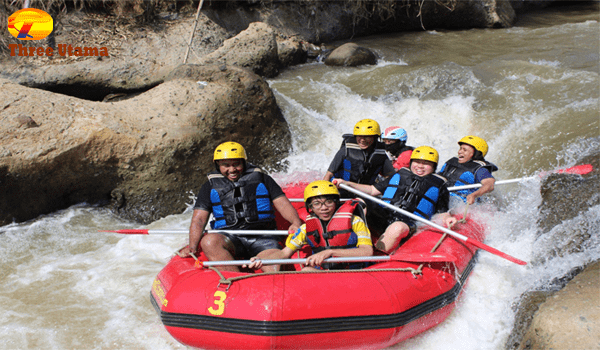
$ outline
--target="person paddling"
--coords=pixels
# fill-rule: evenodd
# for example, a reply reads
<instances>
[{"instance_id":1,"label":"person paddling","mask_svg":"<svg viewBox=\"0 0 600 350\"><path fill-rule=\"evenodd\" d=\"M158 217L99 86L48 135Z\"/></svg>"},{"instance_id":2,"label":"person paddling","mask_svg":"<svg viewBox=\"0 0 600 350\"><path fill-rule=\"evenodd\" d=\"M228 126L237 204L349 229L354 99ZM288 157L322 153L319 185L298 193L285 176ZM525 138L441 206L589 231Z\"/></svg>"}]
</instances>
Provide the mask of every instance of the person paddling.
<instances>
[{"instance_id":1,"label":"person paddling","mask_svg":"<svg viewBox=\"0 0 600 350\"><path fill-rule=\"evenodd\" d=\"M320 180L311 183L305 188L304 195L305 204L309 214L305 222L293 235L288 237L285 247L278 251L271 251L265 259L286 259L291 257L293 253L307 244L312 248L312 255L307 258L306 265L303 270L360 268L364 267L365 263L324 263L325 259L333 257L373 256L373 246L369 230L366 226L362 211L356 200L347 201L341 204L339 190L330 181ZM263 267L258 255L248 267L253 268L259 268Z\"/></svg>"},{"instance_id":2,"label":"person paddling","mask_svg":"<svg viewBox=\"0 0 600 350\"><path fill-rule=\"evenodd\" d=\"M404 210L429 220L435 213L443 213L440 218L448 228L458 221L448 213L449 194L447 188L445 178L433 173L436 169L439 158L438 152L433 148L428 146L421 146L413 150L410 163L410 168L401 168L396 174L382 182L372 185L359 184L335 178L332 182L338 187L343 184L373 196L382 195L382 200ZM370 224L375 225L382 224L381 228L385 230L376 243L375 248L390 255L398 248L401 241L416 231L416 224L414 220L406 216L380 206L371 214L377 216L380 220L369 220Z\"/></svg>"},{"instance_id":3,"label":"person paddling","mask_svg":"<svg viewBox=\"0 0 600 350\"><path fill-rule=\"evenodd\" d=\"M340 149L336 154L329 167L323 179L329 181L334 177L362 184L373 184L379 175L386 177L390 176L396 171L385 151L385 145L377 140L381 134L379 123L371 119L363 119L356 123L354 127L353 135L344 135L344 140ZM341 194L342 198L350 198L355 197L342 189Z\"/></svg>"},{"instance_id":4,"label":"person paddling","mask_svg":"<svg viewBox=\"0 0 600 350\"><path fill-rule=\"evenodd\" d=\"M482 186L478 189L468 189L451 192L451 196L458 198L470 205L474 203L477 198L494 190L495 179L491 173L498 170L495 165L485 160L484 158L488 151L488 146L485 140L476 136L469 135L462 138L458 143L459 144L458 157L454 157L447 161L442 167L439 174L448 179L448 186L460 186L481 183Z\"/></svg>"},{"instance_id":5,"label":"person paddling","mask_svg":"<svg viewBox=\"0 0 600 350\"><path fill-rule=\"evenodd\" d=\"M217 170L208 174L208 180L201 188L197 196L189 232L189 245L179 252L180 256L185 257L196 254L200 248L210 261L216 261L240 259L247 259L253 256L261 256L279 248L283 245L276 236L234 235L226 233L205 233L205 227L212 212L214 219L210 223L212 229L245 230L267 230L276 228L275 217L275 208L291 225L288 232L294 233L302 223L296 211L278 184L268 175L255 166L247 162L246 152L241 144L234 142L224 142L215 149L213 160ZM239 271L238 266L219 266L219 270ZM273 265L264 268L270 271L277 271L279 266Z\"/></svg>"},{"instance_id":6,"label":"person paddling","mask_svg":"<svg viewBox=\"0 0 600 350\"><path fill-rule=\"evenodd\" d=\"M386 152L393 163L393 167L396 169L400 169L404 167L410 167L410 158L414 148L406 145L407 138L407 134L406 130L398 126L392 126L385 129L381 136L382 140L385 144L385 148Z\"/></svg>"}]
</instances>

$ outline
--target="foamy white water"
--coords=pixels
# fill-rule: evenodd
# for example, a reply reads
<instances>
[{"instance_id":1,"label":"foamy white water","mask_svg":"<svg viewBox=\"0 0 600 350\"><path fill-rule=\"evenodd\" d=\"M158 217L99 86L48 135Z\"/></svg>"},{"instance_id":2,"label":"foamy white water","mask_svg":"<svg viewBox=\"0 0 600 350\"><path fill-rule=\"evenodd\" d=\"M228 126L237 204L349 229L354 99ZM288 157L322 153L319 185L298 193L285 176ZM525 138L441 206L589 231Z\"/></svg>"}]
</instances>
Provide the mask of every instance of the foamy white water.
<instances>
[{"instance_id":1,"label":"foamy white water","mask_svg":"<svg viewBox=\"0 0 600 350\"><path fill-rule=\"evenodd\" d=\"M286 160L290 165L286 173L273 174L280 183L321 178L340 144L342 133L349 133L359 119L374 118L384 127L397 124L408 130L410 146L429 145L437 148L443 161L455 155L458 147L455 141L468 134L479 134L491 144L487 158L501 167L497 179L507 179L570 166L600 148L599 117L599 38L598 14L567 14L541 14L511 29L408 33L355 40L375 50L384 60L375 67L333 68L315 63L293 68L270 82L293 133L293 152ZM148 299L153 279L177 249L187 244L187 236L127 236L96 232L102 229L139 228L137 224L119 219L103 209L81 205L25 223L0 227L0 307L5 316L0 322L0 335L5 349L184 349L165 330ZM600 207L593 207L538 238L538 206L541 202L539 179L498 187L491 197L499 208L492 212L483 207L469 209L491 227L485 244L532 263L524 268L483 251L455 310L447 320L435 328L392 348L397 349L503 349L515 319L514 305L525 291L548 287L550 281L600 256ZM568 244L564 238L575 228L584 228L592 235L579 252L557 257L552 252ZM188 229L191 211L156 221L149 228Z\"/></svg>"}]
</instances>

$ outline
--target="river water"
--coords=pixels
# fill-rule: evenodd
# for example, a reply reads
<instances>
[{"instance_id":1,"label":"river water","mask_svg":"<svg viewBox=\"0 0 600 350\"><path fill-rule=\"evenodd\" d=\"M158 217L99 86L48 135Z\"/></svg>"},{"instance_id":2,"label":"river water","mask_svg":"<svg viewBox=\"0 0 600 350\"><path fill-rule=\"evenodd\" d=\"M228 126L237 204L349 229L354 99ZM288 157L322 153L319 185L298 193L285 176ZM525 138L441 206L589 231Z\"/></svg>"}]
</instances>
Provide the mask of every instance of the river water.
<instances>
[{"instance_id":1,"label":"river water","mask_svg":"<svg viewBox=\"0 0 600 350\"><path fill-rule=\"evenodd\" d=\"M354 68L332 68L316 62L289 69L270 82L293 133L293 149L286 172L273 174L280 183L321 177L341 142L341 134L350 133L355 122L364 118L373 118L383 126L399 125L407 129L409 146L431 145L438 150L443 161L455 155L460 137L473 133L486 139L491 148L486 158L499 166L496 179L509 179L574 165L600 148L599 72L600 14L597 3L579 7L563 7L525 16L511 29L451 31L429 31L360 38L354 41L377 52L381 59L377 66ZM185 349L165 331L148 299L152 280L176 250L186 244L186 236L122 236L97 232L102 229L139 228L135 223L124 221L105 210L82 204L29 222L0 227L0 308L4 316L0 321L0 336L4 349ZM483 251L453 314L439 326L401 344L393 349L504 349L515 320L515 306L523 292L550 287L550 281L600 257L600 208L596 206L550 231L538 240L538 206L541 202L539 178L517 184L497 186L490 198L500 208L491 215L484 205L469 210L489 222L487 244L526 261L539 261L558 244L566 244L562 238L573 226L588 227L591 237L577 253L551 258L522 267ZM187 229L192 212L188 211L153 222L148 228Z\"/></svg>"}]
</instances>

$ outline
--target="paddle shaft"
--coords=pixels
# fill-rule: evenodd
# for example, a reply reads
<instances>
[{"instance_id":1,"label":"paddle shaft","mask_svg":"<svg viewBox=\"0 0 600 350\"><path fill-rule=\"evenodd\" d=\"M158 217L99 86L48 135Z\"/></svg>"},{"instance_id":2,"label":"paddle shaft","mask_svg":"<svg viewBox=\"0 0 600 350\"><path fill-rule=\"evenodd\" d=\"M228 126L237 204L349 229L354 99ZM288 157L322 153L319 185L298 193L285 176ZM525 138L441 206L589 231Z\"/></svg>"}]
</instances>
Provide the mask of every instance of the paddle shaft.
<instances>
[{"instance_id":1,"label":"paddle shaft","mask_svg":"<svg viewBox=\"0 0 600 350\"><path fill-rule=\"evenodd\" d=\"M424 263L455 263L456 257L448 254L432 253L403 253L405 252L387 256L370 256L348 257L334 257L323 260L329 263L342 262L346 263L353 262L362 262L373 261L377 262L394 261L398 261ZM253 262L249 260L238 261L232 260L234 261L212 261L200 262L206 266L237 266L248 265ZM306 263L306 258L302 259L284 259L262 260L263 265L296 264Z\"/></svg>"},{"instance_id":2,"label":"paddle shaft","mask_svg":"<svg viewBox=\"0 0 600 350\"><path fill-rule=\"evenodd\" d=\"M287 236L289 231L283 230L207 230L204 232L211 233L226 233L236 235L283 235ZM145 235L154 234L189 234L189 230L162 230L140 229L124 229L122 230L115 230L111 231L107 230L103 230L100 232L109 232L123 234L147 234Z\"/></svg>"},{"instance_id":3,"label":"paddle shaft","mask_svg":"<svg viewBox=\"0 0 600 350\"><path fill-rule=\"evenodd\" d=\"M358 195L373 201L392 210L400 213L415 220L422 222L431 226L467 243L473 244L479 248L500 256L512 262L522 265L526 265L526 262L515 258L494 248L488 246L478 241L465 236L450 230L442 226L436 224L428 220L409 212L394 206L384 201L363 192L355 189L345 184L339 184L340 187Z\"/></svg>"},{"instance_id":4,"label":"paddle shaft","mask_svg":"<svg viewBox=\"0 0 600 350\"><path fill-rule=\"evenodd\" d=\"M449 192L450 191L455 191L469 189L482 187L482 186L482 183L474 184L460 186L456 186L448 187ZM534 179L536 177L522 177L524 178L520 178L505 180L497 181L493 184L495 185L499 185L504 184L514 183L530 179Z\"/></svg>"},{"instance_id":5,"label":"paddle shaft","mask_svg":"<svg viewBox=\"0 0 600 350\"><path fill-rule=\"evenodd\" d=\"M590 164L584 164L582 165L574 166L569 168L540 173L538 176L541 177L546 175L550 173L559 173L576 174L583 175L588 173L593 170L593 166ZM535 179L537 176L528 176L530 177L525 177L506 180L496 181L493 185L498 185L505 184L514 183L526 180ZM482 184L469 184L471 185L456 186L448 187L449 192L450 191L464 190L467 189L478 188L482 186Z\"/></svg>"},{"instance_id":6,"label":"paddle shaft","mask_svg":"<svg viewBox=\"0 0 600 350\"><path fill-rule=\"evenodd\" d=\"M326 263L341 263L356 262L379 261L388 261L392 260L390 256L369 256L367 257L346 257L328 258L323 261ZM207 266L236 266L249 265L253 262L250 260L232 260L230 261L208 261L202 262L202 265ZM297 258L295 259L276 259L262 260L262 265L270 265L293 264L302 264L306 263L306 258Z\"/></svg>"}]
</instances>

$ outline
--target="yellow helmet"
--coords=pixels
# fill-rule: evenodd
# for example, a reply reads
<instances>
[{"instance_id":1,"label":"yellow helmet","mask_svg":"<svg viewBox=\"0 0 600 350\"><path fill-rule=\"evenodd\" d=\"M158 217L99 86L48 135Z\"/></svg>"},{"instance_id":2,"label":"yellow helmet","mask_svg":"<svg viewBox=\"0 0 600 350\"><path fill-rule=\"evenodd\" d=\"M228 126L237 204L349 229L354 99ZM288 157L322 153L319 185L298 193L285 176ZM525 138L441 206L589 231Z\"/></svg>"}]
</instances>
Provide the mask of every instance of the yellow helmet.
<instances>
[{"instance_id":1,"label":"yellow helmet","mask_svg":"<svg viewBox=\"0 0 600 350\"><path fill-rule=\"evenodd\" d=\"M356 123L354 127L353 135L358 136L380 136L381 134L380 127L378 123L374 120L370 119L363 119Z\"/></svg>"},{"instance_id":2,"label":"yellow helmet","mask_svg":"<svg viewBox=\"0 0 600 350\"><path fill-rule=\"evenodd\" d=\"M236 142L224 142L217 146L214 153L213 161L229 159L242 159L247 160L246 152L242 145Z\"/></svg>"},{"instance_id":3,"label":"yellow helmet","mask_svg":"<svg viewBox=\"0 0 600 350\"><path fill-rule=\"evenodd\" d=\"M484 158L488 151L488 146L485 140L479 137L470 135L466 136L459 140L458 144L460 145L464 143L465 144L469 145L475 148L475 150L480 151L481 153Z\"/></svg>"},{"instance_id":4,"label":"yellow helmet","mask_svg":"<svg viewBox=\"0 0 600 350\"><path fill-rule=\"evenodd\" d=\"M339 192L337 188L334 184L329 181L323 180L319 180L312 182L305 188L304 193L304 200L306 204L307 200L313 197L320 196L331 195L335 195L340 196Z\"/></svg>"},{"instance_id":5,"label":"yellow helmet","mask_svg":"<svg viewBox=\"0 0 600 350\"><path fill-rule=\"evenodd\" d=\"M416 148L412 151L411 160L415 159L424 160L430 161L436 164L438 163L439 159L439 155L437 151L433 148L428 146L421 146Z\"/></svg>"}]
</instances>

